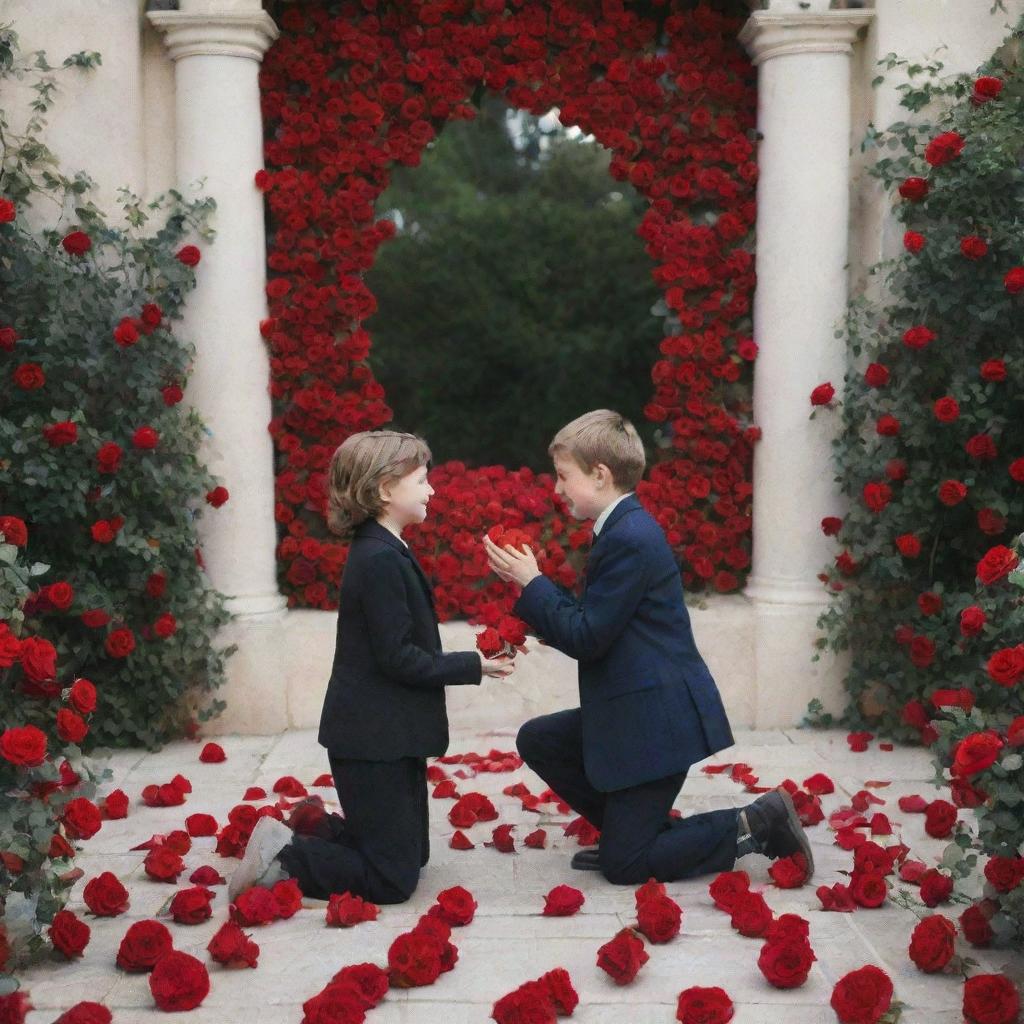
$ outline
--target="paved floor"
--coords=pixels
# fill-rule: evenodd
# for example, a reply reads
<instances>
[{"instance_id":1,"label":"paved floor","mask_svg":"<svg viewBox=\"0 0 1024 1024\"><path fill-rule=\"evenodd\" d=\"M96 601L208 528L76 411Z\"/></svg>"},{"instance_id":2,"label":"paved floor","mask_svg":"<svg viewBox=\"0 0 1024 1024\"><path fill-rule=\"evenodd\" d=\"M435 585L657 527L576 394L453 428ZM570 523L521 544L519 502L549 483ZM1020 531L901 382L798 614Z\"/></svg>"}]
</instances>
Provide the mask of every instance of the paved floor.
<instances>
[{"instance_id":1,"label":"paved floor","mask_svg":"<svg viewBox=\"0 0 1024 1024\"><path fill-rule=\"evenodd\" d=\"M199 763L199 744L178 742L157 753L120 752L113 757L114 781L132 800L127 820L107 821L79 856L86 875L76 886L69 908L86 915L81 893L84 883L104 870L114 871L130 890L131 908L119 918L83 917L92 927L91 941L80 961L43 964L22 978L35 1006L29 1024L47 1024L79 999L99 1000L112 1009L116 1024L171 1019L206 1024L300 1024L302 1002L314 994L345 964L372 961L384 965L391 940L414 924L443 888L461 884L473 893L480 907L472 924L452 931L460 955L456 968L430 987L394 991L366 1017L369 1024L465 1024L488 1021L495 999L558 965L567 969L582 1000L572 1019L591 1024L673 1022L678 992L692 985L720 985L735 1000L737 1024L825 1024L836 1019L828 1004L834 983L848 971L871 962L888 971L905 1006L903 1024L960 1024L962 978L921 974L906 956L914 915L893 905L847 914L822 912L814 887L844 880L853 856L834 845L827 820L810 829L818 868L813 884L791 891L772 886L765 859L753 855L740 862L776 913L795 912L807 917L817 961L805 986L787 992L770 987L756 967L761 941L740 936L708 897L709 878L671 884L668 891L684 909L682 932L672 943L648 947L650 959L632 985L618 987L595 965L597 948L635 918L633 889L613 887L595 873L571 871L568 862L577 842L561 833L570 816L527 812L501 789L521 780L536 794L544 788L527 769L456 780L461 792L480 791L494 799L501 820L467 829L477 848L467 851L450 850L449 800L431 800L433 855L411 903L381 909L378 920L349 929L327 928L322 903L305 907L292 918L249 930L261 950L256 970L229 970L211 962L204 948L227 915L226 886L217 886L213 919L194 927L168 922L177 949L192 953L210 966L211 990L201 1007L188 1013L162 1014L154 1008L146 974L123 974L113 962L121 938L131 921L155 916L195 867L211 863L226 877L238 862L215 855L213 838L195 839L178 887L152 882L142 870L143 853L129 850L152 834L182 828L186 815L208 811L222 824L250 784L270 789L279 777L292 774L309 786L328 766L311 730L268 737L223 737L227 760L218 764ZM892 782L871 791L887 802L881 807L916 858L937 865L945 843L925 836L922 815L900 813L896 799L911 792L933 799L931 762L921 749L850 751L843 732L791 730L737 733L737 745L708 762L746 762L765 786L824 772L835 781L836 793L821 798L826 815L844 804L871 779ZM705 774L695 767L676 805L683 813L744 804L753 798L726 774ZM183 807L149 808L138 799L144 784L168 782L178 771L190 779L194 788ZM545 893L563 882L586 892L583 910L569 918L541 917ZM514 729L453 735L450 752L514 750ZM499 823L515 823L516 853L504 855L484 844ZM1007 952L964 949L988 972L1023 960ZM547 849L523 848L521 839L538 826L548 829ZM941 910L955 918L963 908L949 904ZM333 798L333 789L310 789Z\"/></svg>"}]
</instances>

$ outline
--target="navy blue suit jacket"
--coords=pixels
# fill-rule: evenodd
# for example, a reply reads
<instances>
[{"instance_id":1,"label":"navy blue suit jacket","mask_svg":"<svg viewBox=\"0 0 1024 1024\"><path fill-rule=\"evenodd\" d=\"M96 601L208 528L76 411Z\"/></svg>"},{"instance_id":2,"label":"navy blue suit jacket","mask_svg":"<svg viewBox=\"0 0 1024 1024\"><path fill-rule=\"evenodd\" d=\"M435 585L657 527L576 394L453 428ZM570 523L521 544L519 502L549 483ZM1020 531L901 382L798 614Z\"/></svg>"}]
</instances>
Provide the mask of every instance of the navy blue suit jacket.
<instances>
[{"instance_id":1,"label":"navy blue suit jacket","mask_svg":"<svg viewBox=\"0 0 1024 1024\"><path fill-rule=\"evenodd\" d=\"M735 743L716 684L695 645L678 565L661 527L644 509L636 496L630 493L611 511L592 547L586 568L583 594L580 600L544 576L536 577L523 590L513 609L545 642L578 661L584 761L587 778L600 791L614 791L686 771L693 764Z\"/></svg>"}]
</instances>

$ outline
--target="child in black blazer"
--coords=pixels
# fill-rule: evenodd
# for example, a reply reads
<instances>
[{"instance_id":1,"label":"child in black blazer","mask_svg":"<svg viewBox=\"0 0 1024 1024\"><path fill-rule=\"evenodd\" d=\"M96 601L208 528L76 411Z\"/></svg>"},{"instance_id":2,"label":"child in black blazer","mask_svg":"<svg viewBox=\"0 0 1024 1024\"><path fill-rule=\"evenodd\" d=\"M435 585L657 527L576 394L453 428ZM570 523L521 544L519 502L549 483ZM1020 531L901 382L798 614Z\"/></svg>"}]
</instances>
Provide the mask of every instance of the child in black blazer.
<instances>
[{"instance_id":1,"label":"child in black blazer","mask_svg":"<svg viewBox=\"0 0 1024 1024\"><path fill-rule=\"evenodd\" d=\"M260 818L228 888L231 899L254 884L266 885L291 875L306 896L322 899L345 891L382 905L403 902L411 897L429 855L426 758L446 753L448 734L444 686L479 684L483 675L499 678L511 673L511 663L483 658L476 650L443 654L430 584L401 534L406 526L424 521L433 489L426 478L431 455L426 443L415 435L384 430L355 433L334 452L329 471L329 524L333 532L351 542L340 589L335 657L320 722L319 741L326 749L344 818L330 814L319 835L298 835L272 817Z\"/></svg>"}]
</instances>

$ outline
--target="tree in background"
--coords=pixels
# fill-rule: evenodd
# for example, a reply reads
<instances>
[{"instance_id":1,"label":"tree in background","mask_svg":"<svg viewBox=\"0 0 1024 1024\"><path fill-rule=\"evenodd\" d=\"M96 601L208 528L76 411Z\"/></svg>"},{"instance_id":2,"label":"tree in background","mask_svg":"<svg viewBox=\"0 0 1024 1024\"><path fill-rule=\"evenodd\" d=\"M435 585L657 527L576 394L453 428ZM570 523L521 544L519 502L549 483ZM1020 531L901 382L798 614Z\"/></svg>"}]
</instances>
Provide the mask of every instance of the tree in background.
<instances>
[{"instance_id":1,"label":"tree in background","mask_svg":"<svg viewBox=\"0 0 1024 1024\"><path fill-rule=\"evenodd\" d=\"M512 111L498 98L483 96L477 121L450 123L418 168L398 168L377 209L394 217L400 230L381 252L367 282L379 305L368 325L375 339L372 362L396 415L394 427L415 431L429 439L436 462L457 458L472 464L528 465L539 471L551 468L545 449L552 435L567 421L590 408L612 407L631 418L650 448L655 429L640 413L651 394L650 370L662 332L662 320L651 313L660 295L651 275L651 264L635 231L646 204L629 185L614 181L608 174L608 154L599 146L534 116Z\"/></svg>"}]
</instances>

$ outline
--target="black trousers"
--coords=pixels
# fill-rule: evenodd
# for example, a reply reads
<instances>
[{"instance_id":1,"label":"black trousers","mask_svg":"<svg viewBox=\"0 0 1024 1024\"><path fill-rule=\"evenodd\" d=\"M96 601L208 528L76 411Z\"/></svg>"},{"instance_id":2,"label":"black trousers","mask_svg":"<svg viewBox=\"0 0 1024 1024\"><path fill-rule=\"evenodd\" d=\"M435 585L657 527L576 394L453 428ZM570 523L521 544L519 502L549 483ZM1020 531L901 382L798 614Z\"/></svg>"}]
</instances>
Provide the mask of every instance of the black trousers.
<instances>
[{"instance_id":1,"label":"black trousers","mask_svg":"<svg viewBox=\"0 0 1024 1024\"><path fill-rule=\"evenodd\" d=\"M417 886L420 870L429 858L429 817L425 758L404 758L384 763L328 757L344 817L329 815L317 836L296 835L277 857L306 897L327 900L330 895L348 892L380 905L408 901Z\"/></svg>"},{"instance_id":2,"label":"black trousers","mask_svg":"<svg viewBox=\"0 0 1024 1024\"><path fill-rule=\"evenodd\" d=\"M668 815L685 779L686 772L609 793L598 791L590 783L584 773L581 714L577 708L531 719L520 728L516 744L523 759L560 797L601 832L599 858L602 874L614 884L640 884L651 878L666 882L732 869L736 859L738 811L730 808L692 815L679 820Z\"/></svg>"}]
</instances>

